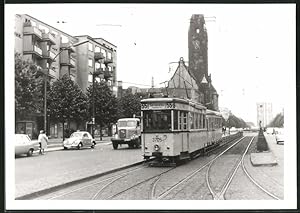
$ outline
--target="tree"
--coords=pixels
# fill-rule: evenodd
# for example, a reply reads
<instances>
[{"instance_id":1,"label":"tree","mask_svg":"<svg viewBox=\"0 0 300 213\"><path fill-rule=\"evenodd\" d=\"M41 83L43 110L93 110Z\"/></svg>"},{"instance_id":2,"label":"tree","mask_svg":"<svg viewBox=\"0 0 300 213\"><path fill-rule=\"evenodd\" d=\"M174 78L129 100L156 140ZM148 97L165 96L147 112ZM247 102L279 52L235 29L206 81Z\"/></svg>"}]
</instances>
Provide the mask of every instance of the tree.
<instances>
[{"instance_id":1,"label":"tree","mask_svg":"<svg viewBox=\"0 0 300 213\"><path fill-rule=\"evenodd\" d=\"M94 104L95 110L95 123L99 125L100 125L100 139L102 139L101 135L103 126L104 127L110 127L111 125L117 121L117 100L115 96L113 94L111 90L107 85L106 82L101 81L100 83L95 81L94 86L94 94L95 106ZM87 93L89 109L89 116L92 120L93 114L92 115L93 102L93 85L90 85L87 89Z\"/></svg>"},{"instance_id":2,"label":"tree","mask_svg":"<svg viewBox=\"0 0 300 213\"><path fill-rule=\"evenodd\" d=\"M226 123L224 119L222 122L222 126L223 125L227 127L231 127L242 128L248 127L248 126L244 120L235 116L236 115L231 114L228 119Z\"/></svg>"},{"instance_id":3,"label":"tree","mask_svg":"<svg viewBox=\"0 0 300 213\"><path fill-rule=\"evenodd\" d=\"M22 60L20 53L15 53L15 112L16 118L25 118L32 113L42 112L43 106L43 80L42 76L38 73L38 67L30 61L26 61Z\"/></svg>"},{"instance_id":4,"label":"tree","mask_svg":"<svg viewBox=\"0 0 300 213\"><path fill-rule=\"evenodd\" d=\"M273 120L272 120L268 126L269 127L278 127L280 128L284 126L284 115L280 113L278 114L277 114Z\"/></svg>"},{"instance_id":5,"label":"tree","mask_svg":"<svg viewBox=\"0 0 300 213\"><path fill-rule=\"evenodd\" d=\"M78 84L74 83L68 75L64 75L61 79L59 79L52 84L49 94L48 102L48 106L50 118L56 121L63 123L63 141L65 137L64 132L64 123L67 122L74 121L77 123L80 121L85 120L87 115L87 97L80 88Z\"/></svg>"},{"instance_id":6,"label":"tree","mask_svg":"<svg viewBox=\"0 0 300 213\"><path fill-rule=\"evenodd\" d=\"M137 94L133 94L129 91L131 90L126 90L124 95L120 98L118 100L118 117L120 118L133 117L133 115L140 116L141 112L140 100L140 96Z\"/></svg>"}]
</instances>

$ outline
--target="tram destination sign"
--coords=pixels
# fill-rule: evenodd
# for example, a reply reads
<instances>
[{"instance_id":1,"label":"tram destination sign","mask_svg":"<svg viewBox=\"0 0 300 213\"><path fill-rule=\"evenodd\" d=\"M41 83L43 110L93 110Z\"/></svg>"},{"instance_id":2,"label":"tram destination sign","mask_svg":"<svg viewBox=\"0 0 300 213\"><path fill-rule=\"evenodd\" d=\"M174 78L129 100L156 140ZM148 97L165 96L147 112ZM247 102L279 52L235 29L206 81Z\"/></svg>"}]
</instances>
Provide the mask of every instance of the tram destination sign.
<instances>
[{"instance_id":1,"label":"tram destination sign","mask_svg":"<svg viewBox=\"0 0 300 213\"><path fill-rule=\"evenodd\" d=\"M151 103L148 103L149 109L167 109L174 108L174 104L173 103L161 102L155 102Z\"/></svg>"}]
</instances>

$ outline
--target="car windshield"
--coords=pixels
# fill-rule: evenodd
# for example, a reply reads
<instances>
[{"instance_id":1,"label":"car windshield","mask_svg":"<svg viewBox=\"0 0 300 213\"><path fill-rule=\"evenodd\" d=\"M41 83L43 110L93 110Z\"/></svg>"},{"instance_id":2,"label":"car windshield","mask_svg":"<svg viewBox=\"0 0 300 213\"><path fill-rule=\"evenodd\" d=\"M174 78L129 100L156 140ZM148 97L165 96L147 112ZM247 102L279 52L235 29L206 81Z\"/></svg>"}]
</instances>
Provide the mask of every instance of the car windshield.
<instances>
[{"instance_id":1,"label":"car windshield","mask_svg":"<svg viewBox=\"0 0 300 213\"><path fill-rule=\"evenodd\" d=\"M136 127L136 121L119 121L118 123L118 127Z\"/></svg>"},{"instance_id":2,"label":"car windshield","mask_svg":"<svg viewBox=\"0 0 300 213\"><path fill-rule=\"evenodd\" d=\"M70 137L82 137L84 133L82 132L76 132L72 133Z\"/></svg>"}]
</instances>

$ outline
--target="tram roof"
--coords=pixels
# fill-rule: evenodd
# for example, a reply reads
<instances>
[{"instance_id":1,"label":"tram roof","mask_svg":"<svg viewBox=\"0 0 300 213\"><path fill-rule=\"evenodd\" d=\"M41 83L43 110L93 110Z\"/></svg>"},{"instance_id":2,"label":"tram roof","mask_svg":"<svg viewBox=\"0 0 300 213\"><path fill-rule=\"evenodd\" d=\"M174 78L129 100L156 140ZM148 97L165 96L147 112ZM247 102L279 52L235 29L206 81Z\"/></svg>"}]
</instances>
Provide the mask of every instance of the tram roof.
<instances>
[{"instance_id":1,"label":"tram roof","mask_svg":"<svg viewBox=\"0 0 300 213\"><path fill-rule=\"evenodd\" d=\"M161 97L159 98L151 98L143 99L142 98L141 103L158 102L173 102L189 104L190 105L195 106L205 109L207 108L200 103L194 102L190 100L178 98L174 98L164 97L166 98Z\"/></svg>"},{"instance_id":2,"label":"tram roof","mask_svg":"<svg viewBox=\"0 0 300 213\"><path fill-rule=\"evenodd\" d=\"M221 113L220 112L207 109L206 112L206 114L210 115L208 114L212 115L216 115L221 116Z\"/></svg>"}]
</instances>

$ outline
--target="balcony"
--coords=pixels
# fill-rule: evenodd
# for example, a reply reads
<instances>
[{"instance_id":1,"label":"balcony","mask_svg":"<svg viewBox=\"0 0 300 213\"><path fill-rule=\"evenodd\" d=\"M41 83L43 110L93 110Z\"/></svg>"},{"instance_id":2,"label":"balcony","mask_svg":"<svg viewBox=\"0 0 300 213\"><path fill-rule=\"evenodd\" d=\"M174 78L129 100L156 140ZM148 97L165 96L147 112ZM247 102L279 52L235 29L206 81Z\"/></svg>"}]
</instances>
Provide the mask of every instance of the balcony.
<instances>
[{"instance_id":1,"label":"balcony","mask_svg":"<svg viewBox=\"0 0 300 213\"><path fill-rule=\"evenodd\" d=\"M55 39L53 35L49 33L42 33L42 37L43 41L45 41L51 44L51 45L55 45L56 44Z\"/></svg>"},{"instance_id":2,"label":"balcony","mask_svg":"<svg viewBox=\"0 0 300 213\"><path fill-rule=\"evenodd\" d=\"M61 65L64 66L69 66L73 68L77 67L76 66L76 61L72 58L68 57L64 55L62 55L60 62Z\"/></svg>"},{"instance_id":3,"label":"balcony","mask_svg":"<svg viewBox=\"0 0 300 213\"><path fill-rule=\"evenodd\" d=\"M95 60L100 60L105 58L103 54L104 53L99 52L95 52L94 55Z\"/></svg>"},{"instance_id":4,"label":"balcony","mask_svg":"<svg viewBox=\"0 0 300 213\"><path fill-rule=\"evenodd\" d=\"M108 59L110 58L106 58L104 61L104 64L108 64L113 63L113 59L112 58Z\"/></svg>"},{"instance_id":5,"label":"balcony","mask_svg":"<svg viewBox=\"0 0 300 213\"><path fill-rule=\"evenodd\" d=\"M76 61L72 58L70 58L70 64L72 67L76 67Z\"/></svg>"},{"instance_id":6,"label":"balcony","mask_svg":"<svg viewBox=\"0 0 300 213\"><path fill-rule=\"evenodd\" d=\"M41 49L38 47L34 45L32 45L28 47L24 46L23 52L25 53L23 54L33 54L39 57L40 58L42 58L42 49Z\"/></svg>"},{"instance_id":7,"label":"balcony","mask_svg":"<svg viewBox=\"0 0 300 213\"><path fill-rule=\"evenodd\" d=\"M43 53L43 57L47 59L49 61L53 61L51 62L55 61L56 54L54 52L50 51L44 51Z\"/></svg>"},{"instance_id":8,"label":"balcony","mask_svg":"<svg viewBox=\"0 0 300 213\"><path fill-rule=\"evenodd\" d=\"M24 26L23 33L25 35L32 35L36 36L37 40L42 40L42 32L37 28L33 26Z\"/></svg>"},{"instance_id":9,"label":"balcony","mask_svg":"<svg viewBox=\"0 0 300 213\"><path fill-rule=\"evenodd\" d=\"M61 46L59 47L64 48L69 48L67 49L71 52L75 52L76 50L75 51L75 47L72 46L72 43L68 42L66 43L61 43Z\"/></svg>"}]
</instances>

